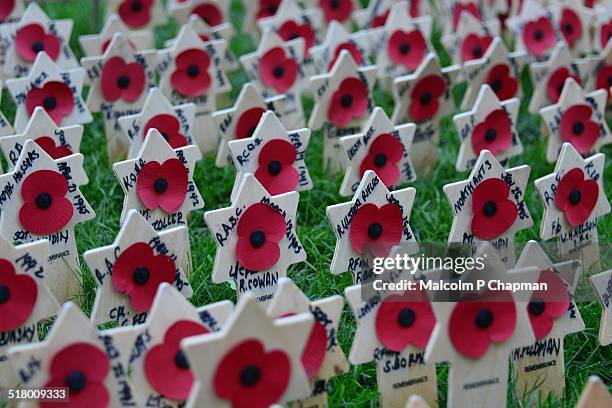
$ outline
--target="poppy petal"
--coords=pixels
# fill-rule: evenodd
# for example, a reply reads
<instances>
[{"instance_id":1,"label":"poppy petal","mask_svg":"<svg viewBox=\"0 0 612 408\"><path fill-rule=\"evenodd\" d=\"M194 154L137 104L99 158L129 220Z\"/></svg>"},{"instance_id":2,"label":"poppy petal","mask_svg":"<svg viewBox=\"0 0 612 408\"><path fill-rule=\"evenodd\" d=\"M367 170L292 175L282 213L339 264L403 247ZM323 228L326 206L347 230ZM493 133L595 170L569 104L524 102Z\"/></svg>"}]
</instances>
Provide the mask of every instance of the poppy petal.
<instances>
[{"instance_id":1,"label":"poppy petal","mask_svg":"<svg viewBox=\"0 0 612 408\"><path fill-rule=\"evenodd\" d=\"M483 206L490 201L497 202L508 198L508 194L510 193L510 188L508 184L500 178L490 178L479 183L472 194L472 208L474 213L481 211Z\"/></svg>"},{"instance_id":2,"label":"poppy petal","mask_svg":"<svg viewBox=\"0 0 612 408\"><path fill-rule=\"evenodd\" d=\"M247 138L252 136L262 116L264 112L265 114L265 109L258 107L253 108L249 109L241 114L236 125L235 134L235 139L240 139Z\"/></svg>"},{"instance_id":3,"label":"poppy petal","mask_svg":"<svg viewBox=\"0 0 612 408\"><path fill-rule=\"evenodd\" d=\"M52 196L65 196L68 191L68 184L65 177L56 171L50 170L38 170L27 176L22 185L21 190L22 199L27 202L34 201L41 192L45 192Z\"/></svg>"},{"instance_id":4,"label":"poppy petal","mask_svg":"<svg viewBox=\"0 0 612 408\"><path fill-rule=\"evenodd\" d=\"M52 378L65 378L73 371L79 371L86 375L88 382L104 381L110 370L110 365L108 357L104 351L98 347L88 343L82 342L77 342L69 345L56 352L51 361L49 368L49 373Z\"/></svg>"},{"instance_id":5,"label":"poppy petal","mask_svg":"<svg viewBox=\"0 0 612 408\"><path fill-rule=\"evenodd\" d=\"M490 216L485 215L484 212L480 211L474 214L471 224L471 230L473 235L481 239L487 240L496 238L508 230L513 224L518 214L518 210L516 204L509 200L499 202L495 203L497 207L496 215Z\"/></svg>"},{"instance_id":6,"label":"poppy petal","mask_svg":"<svg viewBox=\"0 0 612 408\"><path fill-rule=\"evenodd\" d=\"M448 327L448 334L451 342L457 351L469 358L478 358L485 354L489 347L490 341L487 331L477 327L475 323L477 313L482 309L482 302L464 301L456 304L450 316Z\"/></svg>"},{"instance_id":7,"label":"poppy petal","mask_svg":"<svg viewBox=\"0 0 612 408\"><path fill-rule=\"evenodd\" d=\"M23 274L16 274L15 270L11 262L5 259L0 259L0 284L9 290L9 296L8 300L0 304L0 314L3 318L0 322L0 333L4 333L19 327L27 321L35 307L38 293L38 288L36 282L29 275Z\"/></svg>"},{"instance_id":8,"label":"poppy petal","mask_svg":"<svg viewBox=\"0 0 612 408\"><path fill-rule=\"evenodd\" d=\"M237 227L237 236L249 238L252 231L259 230L266 234L266 239L274 242L278 242L284 237L286 230L286 224L282 215L276 210L268 205L261 203L255 203L247 208L242 215Z\"/></svg>"},{"instance_id":9,"label":"poppy petal","mask_svg":"<svg viewBox=\"0 0 612 408\"><path fill-rule=\"evenodd\" d=\"M236 257L239 263L249 270L258 271L263 271L268 269L275 265L280 258L280 249L278 243L267 239L262 246L255 249L247 237L239 237L236 247Z\"/></svg>"},{"instance_id":10,"label":"poppy petal","mask_svg":"<svg viewBox=\"0 0 612 408\"><path fill-rule=\"evenodd\" d=\"M327 332L324 326L316 320L313 325L308 339L301 357L301 361L309 380L314 378L318 373L322 365L326 355L327 349Z\"/></svg>"},{"instance_id":11,"label":"poppy petal","mask_svg":"<svg viewBox=\"0 0 612 408\"><path fill-rule=\"evenodd\" d=\"M182 161L177 158L173 158L165 161L161 166L159 170L158 176L166 180L168 186L162 197L160 204L160 208L167 213L173 213L179 210L185 200L188 187L188 171ZM153 185L156 183L153 180Z\"/></svg>"}]
</instances>

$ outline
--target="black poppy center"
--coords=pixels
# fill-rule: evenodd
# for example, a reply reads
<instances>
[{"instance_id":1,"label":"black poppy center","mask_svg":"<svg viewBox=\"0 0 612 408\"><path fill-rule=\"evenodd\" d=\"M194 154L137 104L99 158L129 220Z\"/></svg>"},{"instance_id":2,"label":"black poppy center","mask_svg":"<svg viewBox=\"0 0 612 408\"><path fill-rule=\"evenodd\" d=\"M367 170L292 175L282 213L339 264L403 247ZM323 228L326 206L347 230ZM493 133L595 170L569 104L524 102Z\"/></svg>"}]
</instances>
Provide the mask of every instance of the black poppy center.
<instances>
[{"instance_id":1,"label":"black poppy center","mask_svg":"<svg viewBox=\"0 0 612 408\"><path fill-rule=\"evenodd\" d=\"M481 309L477 314L475 320L476 326L482 329L486 329L490 327L493 322L494 318L494 316L492 312L488 309Z\"/></svg>"},{"instance_id":2,"label":"black poppy center","mask_svg":"<svg viewBox=\"0 0 612 408\"><path fill-rule=\"evenodd\" d=\"M431 93L427 92L425 92L420 96L419 100L422 106L423 105L427 105L432 101L432 97Z\"/></svg>"},{"instance_id":3,"label":"black poppy center","mask_svg":"<svg viewBox=\"0 0 612 408\"><path fill-rule=\"evenodd\" d=\"M143 266L142 266L135 269L132 276L134 282L138 285L142 285L146 284L149 279L150 275L150 273L149 269Z\"/></svg>"},{"instance_id":4,"label":"black poppy center","mask_svg":"<svg viewBox=\"0 0 612 408\"><path fill-rule=\"evenodd\" d=\"M492 128L490 128L485 131L485 140L489 143L493 142L496 138L497 134L496 130Z\"/></svg>"},{"instance_id":5,"label":"black poppy center","mask_svg":"<svg viewBox=\"0 0 612 408\"><path fill-rule=\"evenodd\" d=\"M70 391L71 392L79 392L85 388L87 379L84 373L80 371L75 370L75 371L70 372L66 378L66 384Z\"/></svg>"},{"instance_id":6,"label":"black poppy center","mask_svg":"<svg viewBox=\"0 0 612 408\"><path fill-rule=\"evenodd\" d=\"M174 357L174 361L177 367L181 369L185 370L190 368L189 363L186 356L182 350L178 350L175 355Z\"/></svg>"},{"instance_id":7,"label":"black poppy center","mask_svg":"<svg viewBox=\"0 0 612 408\"><path fill-rule=\"evenodd\" d=\"M288 37L289 42L291 40L293 40L299 38L299 34L298 34L294 32L292 32Z\"/></svg>"},{"instance_id":8,"label":"black poppy center","mask_svg":"<svg viewBox=\"0 0 612 408\"><path fill-rule=\"evenodd\" d=\"M398 323L401 327L407 328L413 325L414 322L416 317L415 313L412 309L408 308L403 308L399 313L397 317Z\"/></svg>"},{"instance_id":9,"label":"black poppy center","mask_svg":"<svg viewBox=\"0 0 612 408\"><path fill-rule=\"evenodd\" d=\"M495 215L497 211L497 206L495 202L489 201L484 204L483 209L483 214L487 217L491 217Z\"/></svg>"},{"instance_id":10,"label":"black poppy center","mask_svg":"<svg viewBox=\"0 0 612 408\"><path fill-rule=\"evenodd\" d=\"M44 50L44 44L40 41L35 41L32 45L31 49L36 53L38 53Z\"/></svg>"},{"instance_id":11,"label":"black poppy center","mask_svg":"<svg viewBox=\"0 0 612 408\"><path fill-rule=\"evenodd\" d=\"M608 87L612 87L612 75L610 76L608 76L607 81L608 83Z\"/></svg>"},{"instance_id":12,"label":"black poppy center","mask_svg":"<svg viewBox=\"0 0 612 408\"><path fill-rule=\"evenodd\" d=\"M482 56L483 52L483 51L482 47L478 46L473 49L473 53L474 57L478 58Z\"/></svg>"},{"instance_id":13,"label":"black poppy center","mask_svg":"<svg viewBox=\"0 0 612 408\"><path fill-rule=\"evenodd\" d=\"M43 105L46 110L52 110L57 107L57 101L55 97L51 96L46 96L43 101Z\"/></svg>"},{"instance_id":14,"label":"black poppy center","mask_svg":"<svg viewBox=\"0 0 612 408\"><path fill-rule=\"evenodd\" d=\"M130 85L130 79L128 76L124 75L123 75L119 77L117 81L117 86L121 89L127 89Z\"/></svg>"},{"instance_id":15,"label":"black poppy center","mask_svg":"<svg viewBox=\"0 0 612 408\"><path fill-rule=\"evenodd\" d=\"M544 35L543 31L539 29L534 32L534 39L537 41L541 41L543 39Z\"/></svg>"},{"instance_id":16,"label":"black poppy center","mask_svg":"<svg viewBox=\"0 0 612 408\"><path fill-rule=\"evenodd\" d=\"M405 55L409 53L410 51L410 45L407 43L405 42L401 44L399 48L401 54Z\"/></svg>"},{"instance_id":17,"label":"black poppy center","mask_svg":"<svg viewBox=\"0 0 612 408\"><path fill-rule=\"evenodd\" d=\"M284 68L280 65L278 65L273 69L272 73L274 77L278 79L283 77L283 76L285 72Z\"/></svg>"},{"instance_id":18,"label":"black poppy center","mask_svg":"<svg viewBox=\"0 0 612 408\"><path fill-rule=\"evenodd\" d=\"M381 236L383 232L383 228L381 224L380 223L374 222L369 225L368 230L368 236L372 239L376 240L377 239Z\"/></svg>"},{"instance_id":19,"label":"black poppy center","mask_svg":"<svg viewBox=\"0 0 612 408\"><path fill-rule=\"evenodd\" d=\"M188 66L186 71L188 76L191 78L197 77L199 74L199 67L193 64Z\"/></svg>"},{"instance_id":20,"label":"black poppy center","mask_svg":"<svg viewBox=\"0 0 612 408\"><path fill-rule=\"evenodd\" d=\"M250 128L248 132L248 137L252 137L252 136L254 133L256 129L256 126L254 126Z\"/></svg>"},{"instance_id":21,"label":"black poppy center","mask_svg":"<svg viewBox=\"0 0 612 408\"><path fill-rule=\"evenodd\" d=\"M342 107L347 108L351 105L353 100L352 96L348 94L344 94L341 98L340 102Z\"/></svg>"},{"instance_id":22,"label":"black poppy center","mask_svg":"<svg viewBox=\"0 0 612 408\"><path fill-rule=\"evenodd\" d=\"M273 160L269 162L268 167L268 171L272 176L276 176L277 175L281 172L282 168L281 162L277 160Z\"/></svg>"},{"instance_id":23,"label":"black poppy center","mask_svg":"<svg viewBox=\"0 0 612 408\"><path fill-rule=\"evenodd\" d=\"M46 209L50 207L52 203L52 199L51 195L45 192L40 192L37 196L35 200L36 205L41 209Z\"/></svg>"},{"instance_id":24,"label":"black poppy center","mask_svg":"<svg viewBox=\"0 0 612 408\"><path fill-rule=\"evenodd\" d=\"M270 4L267 9L268 13L273 15L276 14L277 10L277 6L273 4Z\"/></svg>"},{"instance_id":25,"label":"black poppy center","mask_svg":"<svg viewBox=\"0 0 612 408\"><path fill-rule=\"evenodd\" d=\"M131 5L131 10L134 12L138 12L142 10L143 6L141 2L139 1L133 1Z\"/></svg>"},{"instance_id":26,"label":"black poppy center","mask_svg":"<svg viewBox=\"0 0 612 408\"><path fill-rule=\"evenodd\" d=\"M338 0L331 0L329 4L332 9L336 9L339 8L340 4L340 1Z\"/></svg>"},{"instance_id":27,"label":"black poppy center","mask_svg":"<svg viewBox=\"0 0 612 408\"><path fill-rule=\"evenodd\" d=\"M380 153L374 157L374 163L376 167L382 167L386 164L387 160L386 154Z\"/></svg>"},{"instance_id":28,"label":"black poppy center","mask_svg":"<svg viewBox=\"0 0 612 408\"><path fill-rule=\"evenodd\" d=\"M491 82L491 86L494 92L498 92L501 91L502 87L502 82L500 79L496 79Z\"/></svg>"},{"instance_id":29,"label":"black poppy center","mask_svg":"<svg viewBox=\"0 0 612 408\"><path fill-rule=\"evenodd\" d=\"M240 374L240 380L243 385L248 386L252 386L256 385L259 381L261 377L261 373L260 368L255 365L250 364L244 367Z\"/></svg>"},{"instance_id":30,"label":"black poppy center","mask_svg":"<svg viewBox=\"0 0 612 408\"><path fill-rule=\"evenodd\" d=\"M0 284L0 304L3 304L7 302L10 298L10 290L8 286Z\"/></svg>"},{"instance_id":31,"label":"black poppy center","mask_svg":"<svg viewBox=\"0 0 612 408\"><path fill-rule=\"evenodd\" d=\"M155 191L160 194L165 192L167 190L168 186L168 182L165 178L159 177L154 182L153 186Z\"/></svg>"},{"instance_id":32,"label":"black poppy center","mask_svg":"<svg viewBox=\"0 0 612 408\"><path fill-rule=\"evenodd\" d=\"M263 232L259 230L254 230L250 235L249 240L252 246L256 248L260 248L265 244L266 238L264 232Z\"/></svg>"},{"instance_id":33,"label":"black poppy center","mask_svg":"<svg viewBox=\"0 0 612 408\"><path fill-rule=\"evenodd\" d=\"M161 136L167 141L168 141L169 137L168 133L166 132L160 132Z\"/></svg>"},{"instance_id":34,"label":"black poppy center","mask_svg":"<svg viewBox=\"0 0 612 408\"><path fill-rule=\"evenodd\" d=\"M566 23L564 26L564 32L568 34L572 34L573 32L573 25L569 23Z\"/></svg>"},{"instance_id":35,"label":"black poppy center","mask_svg":"<svg viewBox=\"0 0 612 408\"><path fill-rule=\"evenodd\" d=\"M574 189L570 192L569 196L569 200L571 204L578 204L581 200L581 193L578 189Z\"/></svg>"},{"instance_id":36,"label":"black poppy center","mask_svg":"<svg viewBox=\"0 0 612 408\"><path fill-rule=\"evenodd\" d=\"M532 315L537 316L538 316L544 312L545 308L545 302L541 299L535 299L529 303L529 310Z\"/></svg>"},{"instance_id":37,"label":"black poppy center","mask_svg":"<svg viewBox=\"0 0 612 408\"><path fill-rule=\"evenodd\" d=\"M581 135L584 130L584 125L582 122L578 121L574 123L572 129L574 134L577 135Z\"/></svg>"}]
</instances>

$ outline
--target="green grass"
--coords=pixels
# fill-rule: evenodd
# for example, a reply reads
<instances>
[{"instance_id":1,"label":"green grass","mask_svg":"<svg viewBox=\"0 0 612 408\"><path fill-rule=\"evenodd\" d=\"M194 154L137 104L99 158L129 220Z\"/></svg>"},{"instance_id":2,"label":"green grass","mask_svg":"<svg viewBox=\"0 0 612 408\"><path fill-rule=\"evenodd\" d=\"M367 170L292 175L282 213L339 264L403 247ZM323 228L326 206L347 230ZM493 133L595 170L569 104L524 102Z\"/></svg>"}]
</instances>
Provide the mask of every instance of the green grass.
<instances>
[{"instance_id":1,"label":"green grass","mask_svg":"<svg viewBox=\"0 0 612 408\"><path fill-rule=\"evenodd\" d=\"M335 244L335 236L325 214L326 206L347 200L338 195L342 175L328 176L322 169L322 138L320 132L314 132L306 159L314 184L314 189L301 194L298 215L298 235L308 255L308 261L291 267L288 274L310 298L314 299L342 293L351 283L350 275L334 276L328 271ZM105 152L103 126L100 116L96 113L94 122L86 126L81 148L90 182L82 191L97 213L96 219L77 226L78 248L80 253L112 242L119 229L119 219L123 195ZM195 173L195 180L206 203L204 210L194 212L189 223L194 273L189 277L195 293L191 301L198 306L225 299L235 300L235 293L228 284L216 285L210 279L216 248L203 220L203 212L227 206L235 175L234 168L217 169L211 156L198 163ZM451 209L442 193L442 185L467 178L468 172L459 173L453 168L460 143L449 116L442 121L439 162L429 179L420 178L412 185L418 191L411 219L411 225L419 241L446 242L452 221ZM608 384L612 383L612 349L598 346L597 337L601 309L593 300L579 305L586 327L585 331L568 336L565 341L566 391L563 402L550 400L540 406L574 406L588 375L597 374ZM348 374L332 379L330 386L330 406L377 406L376 373L374 363L351 367ZM525 148L524 154L511 160L512 165L527 164L532 166L531 181L551 172L555 166L544 161L545 141L541 138L539 117L529 115L525 109L532 89L528 77L524 74L523 83L526 94L521 108L518 130ZM78 35L96 32L100 29L91 23L92 1L70 1L43 6L52 18L72 18L75 22L71 43L77 55L81 55L77 41ZM531 183L527 192L527 203L535 222L534 227L519 234L516 240L538 239L538 229L543 209ZM355 331L355 322L346 306L339 331L340 344L347 354ZM95 284L83 263L83 306L89 313L94 297ZM238 35L230 44L237 56L254 50L257 43L246 35ZM447 367L440 364L438 381L441 406L446 406ZM173 37L177 31L175 23L156 29L156 43L159 48L164 40ZM246 78L243 71L229 73L233 88L230 98L233 102ZM612 217L608 216L598 223L601 243L607 243L611 235ZM375 101L390 115L392 107L392 97L378 88L375 92ZM233 0L230 18L236 27L241 27L242 10L239 1ZM11 121L14 117L14 107L6 94L1 107ZM433 40L444 64L448 65L448 58L440 45L439 26ZM458 102L465 89L465 85L458 85L454 91ZM306 115L312 110L312 98L304 97ZM608 158L605 173L609 181L612 176L612 165ZM509 406L521 406L509 392ZM612 151L609 147L603 150L609 156ZM610 199L611 192L608 187L605 192Z\"/></svg>"}]
</instances>

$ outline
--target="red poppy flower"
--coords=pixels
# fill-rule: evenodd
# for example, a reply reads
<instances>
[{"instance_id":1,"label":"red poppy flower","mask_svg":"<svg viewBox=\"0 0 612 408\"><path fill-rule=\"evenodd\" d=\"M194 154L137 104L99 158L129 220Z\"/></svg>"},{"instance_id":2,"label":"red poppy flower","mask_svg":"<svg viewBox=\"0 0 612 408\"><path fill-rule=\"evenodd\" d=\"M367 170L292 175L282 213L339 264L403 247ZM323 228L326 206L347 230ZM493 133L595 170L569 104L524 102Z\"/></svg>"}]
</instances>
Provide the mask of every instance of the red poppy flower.
<instances>
[{"instance_id":1,"label":"red poppy flower","mask_svg":"<svg viewBox=\"0 0 612 408\"><path fill-rule=\"evenodd\" d=\"M554 320L561 317L567 313L570 301L567 289L562 279L552 270L546 270L540 273L539 283L547 283L547 289L535 291L532 294L527 308L531 326L534 332L536 339L539 340L547 336L553 328Z\"/></svg>"},{"instance_id":2,"label":"red poppy flower","mask_svg":"<svg viewBox=\"0 0 612 408\"><path fill-rule=\"evenodd\" d=\"M298 65L294 59L287 57L282 47L275 47L266 52L261 59L259 67L259 75L262 83L267 86L273 88L279 93L284 93L293 86L297 77Z\"/></svg>"},{"instance_id":3,"label":"red poppy flower","mask_svg":"<svg viewBox=\"0 0 612 408\"><path fill-rule=\"evenodd\" d=\"M328 66L328 71L330 71L338 58L342 50L347 50L351 55L357 64L361 65L363 61L363 57L361 53L355 45L355 44L349 41L339 44L336 48L334 52L334 56L331 60Z\"/></svg>"},{"instance_id":4,"label":"red poppy flower","mask_svg":"<svg viewBox=\"0 0 612 408\"><path fill-rule=\"evenodd\" d=\"M572 48L575 43L582 35L582 25L579 17L573 10L568 8L564 8L562 12L560 24L560 29L567 44Z\"/></svg>"},{"instance_id":5,"label":"red poppy flower","mask_svg":"<svg viewBox=\"0 0 612 408\"><path fill-rule=\"evenodd\" d=\"M565 110L562 114L559 130L562 140L570 143L582 154L586 154L591 151L600 134L600 129L598 124L591 119L592 113L592 108L586 104L577 104Z\"/></svg>"},{"instance_id":6,"label":"red poppy flower","mask_svg":"<svg viewBox=\"0 0 612 408\"><path fill-rule=\"evenodd\" d=\"M467 61L479 59L483 57L492 41L492 37L488 35L480 36L474 33L471 33L464 39L461 48L462 61L466 62Z\"/></svg>"},{"instance_id":7,"label":"red poppy flower","mask_svg":"<svg viewBox=\"0 0 612 408\"><path fill-rule=\"evenodd\" d=\"M5 19L12 13L15 6L15 0L8 0L0 2L0 21L4 22Z\"/></svg>"},{"instance_id":8,"label":"red poppy flower","mask_svg":"<svg viewBox=\"0 0 612 408\"><path fill-rule=\"evenodd\" d=\"M486 240L496 238L509 229L513 224L518 214L518 210L516 204L508 198L510 192L510 188L506 182L498 178L491 178L480 183L474 190L472 198L472 205L473 217L471 223L471 229L474 236Z\"/></svg>"},{"instance_id":9,"label":"red poppy flower","mask_svg":"<svg viewBox=\"0 0 612 408\"><path fill-rule=\"evenodd\" d=\"M68 146L57 146L52 138L48 136L41 136L34 140L45 152L55 160L68 156L74 153L72 151Z\"/></svg>"},{"instance_id":10,"label":"red poppy flower","mask_svg":"<svg viewBox=\"0 0 612 408\"><path fill-rule=\"evenodd\" d=\"M537 57L543 56L548 50L556 44L556 40L553 27L551 23L547 17L541 17L537 20L528 22L523 29L523 41L529 53Z\"/></svg>"},{"instance_id":11,"label":"red poppy flower","mask_svg":"<svg viewBox=\"0 0 612 408\"><path fill-rule=\"evenodd\" d=\"M612 36L612 20L610 20L606 23L601 25L600 32L600 46L603 50L605 48L608 42Z\"/></svg>"},{"instance_id":12,"label":"red poppy flower","mask_svg":"<svg viewBox=\"0 0 612 408\"><path fill-rule=\"evenodd\" d=\"M60 40L54 34L46 33L44 28L41 24L33 23L20 28L17 32L15 38L15 49L19 57L25 61L32 62L36 59L37 54L42 51L45 51L51 59L55 61L59 54L61 46Z\"/></svg>"},{"instance_id":13,"label":"red poppy flower","mask_svg":"<svg viewBox=\"0 0 612 408\"><path fill-rule=\"evenodd\" d=\"M246 110L246 111L241 114L237 122L235 131L235 135L236 139L251 138L261 118L261 116L265 113L265 109L257 107Z\"/></svg>"},{"instance_id":14,"label":"red poppy flower","mask_svg":"<svg viewBox=\"0 0 612 408\"><path fill-rule=\"evenodd\" d=\"M178 158L172 158L165 161L161 164L156 161L149 161L143 167L137 178L137 192L138 196L147 209L153 210L159 207L167 213L173 213L179 210L184 202L188 186L188 171L184 164Z\"/></svg>"},{"instance_id":15,"label":"red poppy flower","mask_svg":"<svg viewBox=\"0 0 612 408\"><path fill-rule=\"evenodd\" d=\"M300 173L292 166L296 159L297 152L293 144L285 140L279 139L275 139L266 143L262 148L259 154L258 161L258 167L255 173L255 176L271 195L277 195L294 190L298 184L300 179Z\"/></svg>"},{"instance_id":16,"label":"red poppy flower","mask_svg":"<svg viewBox=\"0 0 612 408\"><path fill-rule=\"evenodd\" d=\"M34 86L26 95L26 108L28 115L31 115L36 107L43 107L56 124L60 124L64 117L69 115L74 109L74 100L71 89L63 82L59 81L49 81L39 88Z\"/></svg>"},{"instance_id":17,"label":"red poppy flower","mask_svg":"<svg viewBox=\"0 0 612 408\"><path fill-rule=\"evenodd\" d=\"M465 299L457 303L451 313L448 328L450 340L457 351L469 358L478 358L484 355L488 349L491 342L502 343L512 337L516 326L516 306L510 292L506 291L498 291L494 293L488 292Z\"/></svg>"},{"instance_id":18,"label":"red poppy flower","mask_svg":"<svg viewBox=\"0 0 612 408\"><path fill-rule=\"evenodd\" d=\"M237 231L238 239L236 247L236 255L238 262L246 268L255 271L263 271L270 268L276 264L280 257L280 248L278 242L284 237L286 230L286 224L282 215L277 211L268 205L261 203L255 203L247 208L244 212L238 223Z\"/></svg>"},{"instance_id":19,"label":"red poppy flower","mask_svg":"<svg viewBox=\"0 0 612 408\"><path fill-rule=\"evenodd\" d=\"M154 1L152 0L124 0L120 5L118 9L118 13L123 22L131 28L139 28L148 24L151 19L151 11Z\"/></svg>"},{"instance_id":20,"label":"red poppy flower","mask_svg":"<svg viewBox=\"0 0 612 408\"><path fill-rule=\"evenodd\" d=\"M318 373L325 358L327 350L327 332L323 324L315 319L308 339L301 356L301 361L309 380L314 378ZM288 313L286 314L279 317L286 317L295 315L295 313Z\"/></svg>"},{"instance_id":21,"label":"red poppy flower","mask_svg":"<svg viewBox=\"0 0 612 408\"><path fill-rule=\"evenodd\" d=\"M410 70L417 68L427 52L427 44L419 29L408 32L397 30L391 35L388 42L387 51L392 62L399 64Z\"/></svg>"},{"instance_id":22,"label":"red poppy flower","mask_svg":"<svg viewBox=\"0 0 612 408\"><path fill-rule=\"evenodd\" d=\"M209 332L203 325L189 320L179 320L167 329L165 333L163 342L154 346L147 352L144 362L144 369L147 380L153 389L160 394L167 398L175 400L183 400L187 399L191 390L194 379L188 359L180 347L181 340L188 337L204 334Z\"/></svg>"},{"instance_id":23,"label":"red poppy flower","mask_svg":"<svg viewBox=\"0 0 612 408\"><path fill-rule=\"evenodd\" d=\"M490 69L485 82L490 86L500 100L506 100L515 96L518 89L518 80L510 75L510 67L505 64L497 64Z\"/></svg>"},{"instance_id":24,"label":"red poppy flower","mask_svg":"<svg viewBox=\"0 0 612 408\"><path fill-rule=\"evenodd\" d=\"M213 381L214 391L219 399L230 401L233 408L267 407L278 401L286 391L291 375L291 362L285 351L279 349L266 352L262 343L255 339L249 339L237 344L223 356L215 371Z\"/></svg>"},{"instance_id":25,"label":"red poppy flower","mask_svg":"<svg viewBox=\"0 0 612 408\"><path fill-rule=\"evenodd\" d=\"M386 133L378 135L372 143L367 154L362 161L360 165L360 175L362 176L368 170L374 170L385 186L390 187L396 184L400 177L400 171L398 164L404 153L404 148L397 138L389 134Z\"/></svg>"},{"instance_id":26,"label":"red poppy flower","mask_svg":"<svg viewBox=\"0 0 612 408\"><path fill-rule=\"evenodd\" d=\"M123 58L116 56L111 58L105 63L101 73L100 84L103 96L108 102L114 102L121 99L129 103L136 102L140 97L145 89L146 77L145 70L138 62L126 63Z\"/></svg>"},{"instance_id":27,"label":"red poppy flower","mask_svg":"<svg viewBox=\"0 0 612 408\"><path fill-rule=\"evenodd\" d=\"M308 339L301 357L301 362L306 372L308 379L311 380L317 376L324 361L327 350L327 332L324 326L320 322L315 320Z\"/></svg>"},{"instance_id":28,"label":"red poppy flower","mask_svg":"<svg viewBox=\"0 0 612 408\"><path fill-rule=\"evenodd\" d=\"M559 99L565 83L566 79L572 77L578 84L582 84L581 80L578 76L571 74L567 67L560 67L553 72L550 76L547 83L547 96L551 102L556 103Z\"/></svg>"},{"instance_id":29,"label":"red poppy flower","mask_svg":"<svg viewBox=\"0 0 612 408\"><path fill-rule=\"evenodd\" d=\"M21 207L19 213L19 220L21 225L28 231L37 235L47 235L58 231L69 223L72 217L74 211L74 207L69 199L65 197L68 192L68 184L64 176L55 171L49 170L39 170L33 172L24 179L21 189L21 194L24 202Z\"/></svg>"},{"instance_id":30,"label":"red poppy flower","mask_svg":"<svg viewBox=\"0 0 612 408\"><path fill-rule=\"evenodd\" d=\"M392 247L398 245L401 241L403 230L403 218L401 208L395 204L386 204L379 207L371 203L366 203L357 210L352 220L349 233L349 238L355 251L361 254L370 252L377 257L382 257L387 255Z\"/></svg>"},{"instance_id":31,"label":"red poppy flower","mask_svg":"<svg viewBox=\"0 0 612 408\"><path fill-rule=\"evenodd\" d=\"M112 280L113 286L116 291L129 297L132 308L138 312L146 312L150 310L159 285L164 282L170 283L174 281L176 269L174 261L169 256L164 254L154 255L153 249L146 242L138 242L130 246L120 253L112 268Z\"/></svg>"},{"instance_id":32,"label":"red poppy flower","mask_svg":"<svg viewBox=\"0 0 612 408\"><path fill-rule=\"evenodd\" d=\"M203 3L193 8L191 14L197 15L206 22L209 26L214 27L222 23L224 19L223 15L219 8L213 3Z\"/></svg>"},{"instance_id":33,"label":"red poppy flower","mask_svg":"<svg viewBox=\"0 0 612 408\"><path fill-rule=\"evenodd\" d=\"M323 11L325 18L328 23L334 20L341 22L344 22L349 19L353 11L353 7L352 0L319 0L319 6Z\"/></svg>"},{"instance_id":34,"label":"red poppy flower","mask_svg":"<svg viewBox=\"0 0 612 408\"><path fill-rule=\"evenodd\" d=\"M563 212L568 223L574 228L579 226L587 220L591 214L597 202L599 194L599 187L596 181L591 179L584 180L584 171L579 168L574 168L565 174L561 179L558 184L555 196L555 205Z\"/></svg>"},{"instance_id":35,"label":"red poppy flower","mask_svg":"<svg viewBox=\"0 0 612 408\"><path fill-rule=\"evenodd\" d=\"M18 328L26 322L34 309L37 300L38 290L36 283L29 275L23 274L17 274L13 265L9 260L0 257L0 313L3 317L0 321L0 333L4 333Z\"/></svg>"},{"instance_id":36,"label":"red poppy flower","mask_svg":"<svg viewBox=\"0 0 612 408\"><path fill-rule=\"evenodd\" d=\"M49 381L45 384L45 388L67 388L70 396L70 400L60 404L66 407L80 407L101 408L108 407L110 403L110 395L104 383L110 371L110 362L105 352L98 347L88 343L81 342L72 344L63 348L54 355L49 366ZM60 405L56 402L39 402L40 408L54 408Z\"/></svg>"},{"instance_id":37,"label":"red poppy flower","mask_svg":"<svg viewBox=\"0 0 612 408\"><path fill-rule=\"evenodd\" d=\"M597 73L596 80L596 85L597 89L605 89L608 93L608 98L610 98L610 91L609 91L612 86L612 65L603 65Z\"/></svg>"},{"instance_id":38,"label":"red poppy flower","mask_svg":"<svg viewBox=\"0 0 612 408\"><path fill-rule=\"evenodd\" d=\"M443 95L446 89L446 86L442 78L437 75L428 75L420 80L413 89L411 93L411 102L409 108L409 114L415 121L420 122L433 118L438 111L439 107L439 97Z\"/></svg>"},{"instance_id":39,"label":"red poppy flower","mask_svg":"<svg viewBox=\"0 0 612 408\"><path fill-rule=\"evenodd\" d=\"M489 113L483 121L475 126L472 135L472 147L475 154L478 156L483 149L489 150L495 157L500 152L504 151L510 147L512 142L512 134L511 123L507 113L502 108Z\"/></svg>"},{"instance_id":40,"label":"red poppy flower","mask_svg":"<svg viewBox=\"0 0 612 408\"><path fill-rule=\"evenodd\" d=\"M465 3L455 2L453 10L453 28L456 28L461 15L464 11L470 14L480 21L481 17L480 11L475 3Z\"/></svg>"},{"instance_id":41,"label":"red poppy flower","mask_svg":"<svg viewBox=\"0 0 612 408\"><path fill-rule=\"evenodd\" d=\"M281 0L259 0L259 9L256 14L256 19L258 20L262 18L274 16L280 6Z\"/></svg>"},{"instance_id":42,"label":"red poppy flower","mask_svg":"<svg viewBox=\"0 0 612 408\"><path fill-rule=\"evenodd\" d=\"M328 118L333 124L339 127L345 127L350 124L353 119L363 116L366 112L368 107L368 90L366 86L360 79L354 77L350 77L344 79L338 88L333 94L330 101L328 109Z\"/></svg>"},{"instance_id":43,"label":"red poppy flower","mask_svg":"<svg viewBox=\"0 0 612 408\"><path fill-rule=\"evenodd\" d=\"M435 316L425 293L421 291L406 291L401 295L393 295L386 298L380 305L376 314L375 323L376 334L381 343L389 350L401 352L410 344L420 349L425 348L435 324Z\"/></svg>"},{"instance_id":44,"label":"red poppy flower","mask_svg":"<svg viewBox=\"0 0 612 408\"><path fill-rule=\"evenodd\" d=\"M145 125L143 136L144 138L148 133L149 129L157 129L174 150L186 146L188 142L184 135L180 131L180 122L174 115L168 114L158 114L149 119Z\"/></svg>"},{"instance_id":45,"label":"red poppy flower","mask_svg":"<svg viewBox=\"0 0 612 408\"><path fill-rule=\"evenodd\" d=\"M374 28L377 27L381 27L385 25L388 18L390 12L390 8L384 12L374 17L372 20L371 26Z\"/></svg>"},{"instance_id":46,"label":"red poppy flower","mask_svg":"<svg viewBox=\"0 0 612 408\"><path fill-rule=\"evenodd\" d=\"M283 40L288 41L298 38L303 38L305 42L305 54L308 54L308 50L314 45L316 34L314 30L309 23L306 22L302 24L299 24L292 20L289 20L282 24L277 31L277 33Z\"/></svg>"},{"instance_id":47,"label":"red poppy flower","mask_svg":"<svg viewBox=\"0 0 612 408\"><path fill-rule=\"evenodd\" d=\"M194 97L202 95L210 88L212 81L208 71L210 63L210 58L207 52L203 50L194 48L183 51L177 56L175 61L176 69L172 74L170 80L173 88L186 97Z\"/></svg>"}]
</instances>

